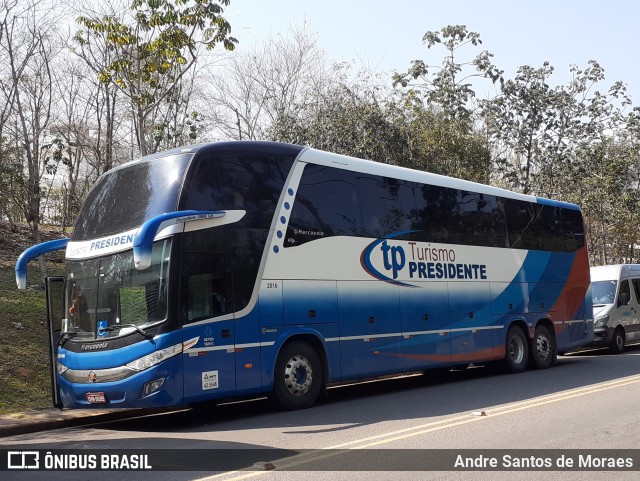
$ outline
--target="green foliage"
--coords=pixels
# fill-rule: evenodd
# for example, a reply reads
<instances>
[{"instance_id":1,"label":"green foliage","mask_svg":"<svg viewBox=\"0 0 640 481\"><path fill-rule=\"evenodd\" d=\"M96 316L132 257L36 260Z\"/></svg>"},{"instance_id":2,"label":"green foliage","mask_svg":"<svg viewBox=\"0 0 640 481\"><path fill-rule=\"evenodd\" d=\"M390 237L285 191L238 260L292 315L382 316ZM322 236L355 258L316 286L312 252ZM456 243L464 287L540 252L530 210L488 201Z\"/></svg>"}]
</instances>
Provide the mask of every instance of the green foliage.
<instances>
[{"instance_id":1,"label":"green foliage","mask_svg":"<svg viewBox=\"0 0 640 481\"><path fill-rule=\"evenodd\" d=\"M273 140L309 145L313 147L334 152L471 180L485 181L489 178L490 158L484 138L470 129L467 121L449 117L441 111L427 106L411 92L381 101L377 87L358 86L339 82L314 95L319 101L297 107L294 115L282 116L275 121L269 134Z\"/></svg>"},{"instance_id":2,"label":"green foliage","mask_svg":"<svg viewBox=\"0 0 640 481\"><path fill-rule=\"evenodd\" d=\"M376 100L374 92L370 88L352 86L342 82L338 82L317 93L317 102L300 105L290 111L295 114L280 115L274 122L269 133L270 139L306 145L337 153L401 165L408 155L402 133L387 117L384 106Z\"/></svg>"},{"instance_id":3,"label":"green foliage","mask_svg":"<svg viewBox=\"0 0 640 481\"><path fill-rule=\"evenodd\" d=\"M640 244L640 233L637 227L640 216L640 196L638 190L639 181L638 168L640 153L637 145L611 137L596 145L585 145L577 149L577 155L580 159L579 168L572 177L565 177L574 188L568 199L581 205L585 218L588 237L588 245L592 263L596 265L640 261L640 253L637 248Z\"/></svg>"},{"instance_id":4,"label":"green foliage","mask_svg":"<svg viewBox=\"0 0 640 481\"><path fill-rule=\"evenodd\" d=\"M443 28L439 31L428 31L422 38L428 49L437 45L442 47L446 50L446 54L440 65L436 64L428 64L422 60L413 60L407 72L394 74L393 79L394 85L410 86L423 93L428 102L440 106L447 115L456 119L470 119L472 113L470 102L476 95L470 80L476 77L488 78L494 83L502 79L502 72L491 61L493 55L485 50L476 55L474 59L460 62L456 56L459 50L467 46L478 47L482 42L479 34L475 32L469 32L464 25L451 25Z\"/></svg>"},{"instance_id":5,"label":"green foliage","mask_svg":"<svg viewBox=\"0 0 640 481\"><path fill-rule=\"evenodd\" d=\"M515 80L508 80L503 83L500 95L484 104L484 113L490 138L500 148L501 154L496 160L497 174L510 188L527 193L531 191L538 164L543 161L545 143L549 138L550 133L554 131L559 112L555 103L560 101L548 84L548 78L553 72L553 67L546 63L539 70L528 66L519 67Z\"/></svg>"},{"instance_id":6,"label":"green foliage","mask_svg":"<svg viewBox=\"0 0 640 481\"><path fill-rule=\"evenodd\" d=\"M4 138L0 138L0 193L0 218L5 218L13 222L18 222L22 220L23 214L22 200L26 187L26 180L21 162L19 148L8 144Z\"/></svg>"},{"instance_id":7,"label":"green foliage","mask_svg":"<svg viewBox=\"0 0 640 481\"><path fill-rule=\"evenodd\" d=\"M130 21L111 15L95 18L83 16L76 19L83 29L75 35L75 40L81 49L88 49L90 42L102 43L112 54L106 65L99 68L98 78L102 82L116 85L132 104L132 111L137 125L139 146L143 155L147 154L147 141L144 132L152 129L147 123L148 116L177 86L187 71L194 65L199 48L213 49L218 43L228 50L233 50L238 40L230 35L231 25L222 15L224 6L229 5L229 0L133 0L131 6L133 17Z\"/></svg>"},{"instance_id":8,"label":"green foliage","mask_svg":"<svg viewBox=\"0 0 640 481\"><path fill-rule=\"evenodd\" d=\"M423 43L430 49L437 46L444 48L446 54L440 63L428 63L422 60L414 60L407 72L393 74L393 84L411 88L403 95L402 104L398 104L396 111L403 117L411 154L411 163L413 167L447 175L482 182L488 182L491 163L487 141L477 130L474 118L474 105L475 92L471 81L475 78L486 78L493 82L502 81L502 72L492 62L492 54L485 50L469 60L460 60L460 52L469 47L474 48L480 46L482 42L478 33L468 31L465 25L449 25L438 31L427 31L423 37Z\"/></svg>"},{"instance_id":9,"label":"green foliage","mask_svg":"<svg viewBox=\"0 0 640 481\"><path fill-rule=\"evenodd\" d=\"M410 92L394 107L405 130L405 137L409 145L410 161L407 166L418 169L478 182L488 183L491 166L491 159L486 140L482 134L472 129L467 120L452 118L441 111L425 104Z\"/></svg>"},{"instance_id":10,"label":"green foliage","mask_svg":"<svg viewBox=\"0 0 640 481\"><path fill-rule=\"evenodd\" d=\"M571 66L572 80L565 85L551 86L550 78L554 70L547 62L537 69L527 66L520 67L515 78L504 82L500 95L484 103L483 110L495 157L496 170L494 180L511 189L575 203L581 206L585 216L589 250L594 264L637 261L636 246L640 245L640 236L635 226L640 215L637 191L640 179L638 172L638 137L632 127L635 120L633 115L623 116L623 111L631 103L623 84L617 81L602 94L597 88L605 78L603 69L596 61L590 61L586 69Z\"/></svg>"},{"instance_id":11,"label":"green foliage","mask_svg":"<svg viewBox=\"0 0 640 481\"><path fill-rule=\"evenodd\" d=\"M570 69L574 79L566 85L550 87L550 78L554 70L547 61L538 70L528 66L520 67L514 80L505 81L498 96L484 103L484 111L489 135L499 155L496 160L498 176L508 187L528 193L533 192L561 197L566 190L567 184L559 175L570 175L578 166L580 160L574 157L578 146L603 141L615 127L616 109L626 106L628 99L621 84L615 83L606 95L595 90L604 77L603 71L597 62L591 61L588 68L581 70L574 66ZM619 99L621 103L617 106L614 102Z\"/></svg>"}]
</instances>

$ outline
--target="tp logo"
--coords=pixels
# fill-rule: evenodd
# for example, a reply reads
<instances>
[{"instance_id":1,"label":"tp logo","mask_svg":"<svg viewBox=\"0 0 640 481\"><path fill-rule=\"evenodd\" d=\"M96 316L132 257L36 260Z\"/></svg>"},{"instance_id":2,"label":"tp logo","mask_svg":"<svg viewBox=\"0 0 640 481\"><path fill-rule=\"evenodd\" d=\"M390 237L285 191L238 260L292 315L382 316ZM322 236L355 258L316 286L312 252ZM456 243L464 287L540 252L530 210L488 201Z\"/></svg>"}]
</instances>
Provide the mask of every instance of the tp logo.
<instances>
[{"instance_id":1,"label":"tp logo","mask_svg":"<svg viewBox=\"0 0 640 481\"><path fill-rule=\"evenodd\" d=\"M399 246L390 246L386 240L419 231L404 231L394 233L378 239L369 244L362 252L360 260L362 268L370 275L379 280L395 285L405 287L418 287L397 280L399 274L406 264L406 255L403 248ZM393 276L390 277L376 268L371 257L375 255L381 255L382 259L382 268L389 273Z\"/></svg>"},{"instance_id":2,"label":"tp logo","mask_svg":"<svg viewBox=\"0 0 640 481\"><path fill-rule=\"evenodd\" d=\"M8 451L8 469L39 469L39 451Z\"/></svg>"}]
</instances>

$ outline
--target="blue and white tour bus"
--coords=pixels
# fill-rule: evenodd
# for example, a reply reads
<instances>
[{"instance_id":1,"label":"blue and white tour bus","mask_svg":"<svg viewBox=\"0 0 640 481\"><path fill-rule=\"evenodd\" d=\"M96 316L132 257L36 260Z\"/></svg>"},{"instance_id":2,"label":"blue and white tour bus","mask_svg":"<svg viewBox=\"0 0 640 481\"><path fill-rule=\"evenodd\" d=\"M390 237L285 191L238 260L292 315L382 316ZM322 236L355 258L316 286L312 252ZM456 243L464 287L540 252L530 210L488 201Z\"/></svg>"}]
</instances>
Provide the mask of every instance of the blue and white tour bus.
<instances>
[{"instance_id":1,"label":"blue and white tour bus","mask_svg":"<svg viewBox=\"0 0 640 481\"><path fill-rule=\"evenodd\" d=\"M65 277L47 279L54 405L66 408L158 407L268 394L288 410L312 405L328 385L361 379L500 360L510 372L549 367L559 354L594 341L589 269L581 210L575 205L524 195L480 184L288 144L269 142L220 142L162 152L119 166L101 176L84 202L71 238L39 244L25 251L16 264L17 284L24 289L28 261L47 252L65 248Z\"/></svg>"}]
</instances>

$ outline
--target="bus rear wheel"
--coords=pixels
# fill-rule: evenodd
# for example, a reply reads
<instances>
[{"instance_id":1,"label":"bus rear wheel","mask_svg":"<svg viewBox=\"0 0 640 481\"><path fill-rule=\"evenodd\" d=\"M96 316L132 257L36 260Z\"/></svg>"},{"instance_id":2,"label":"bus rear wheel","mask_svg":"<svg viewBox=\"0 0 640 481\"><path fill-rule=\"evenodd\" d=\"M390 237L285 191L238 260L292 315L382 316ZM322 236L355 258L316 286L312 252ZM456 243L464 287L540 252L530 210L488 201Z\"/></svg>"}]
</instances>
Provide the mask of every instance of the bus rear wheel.
<instances>
[{"instance_id":1,"label":"bus rear wheel","mask_svg":"<svg viewBox=\"0 0 640 481\"><path fill-rule=\"evenodd\" d=\"M299 341L294 341L284 346L277 357L275 368L273 398L283 408L289 410L303 409L309 407L315 403L322 388L323 380L322 364L316 351L307 343Z\"/></svg>"},{"instance_id":2,"label":"bus rear wheel","mask_svg":"<svg viewBox=\"0 0 640 481\"><path fill-rule=\"evenodd\" d=\"M538 325L535 330L533 339L531 340L530 353L531 362L532 366L538 369L545 369L551 366L557 358L555 339L548 328L544 325Z\"/></svg>"},{"instance_id":3,"label":"bus rear wheel","mask_svg":"<svg viewBox=\"0 0 640 481\"><path fill-rule=\"evenodd\" d=\"M508 372L513 373L519 373L525 371L528 363L528 341L526 336L522 329L517 326L512 326L508 329L505 341L505 366Z\"/></svg>"}]
</instances>

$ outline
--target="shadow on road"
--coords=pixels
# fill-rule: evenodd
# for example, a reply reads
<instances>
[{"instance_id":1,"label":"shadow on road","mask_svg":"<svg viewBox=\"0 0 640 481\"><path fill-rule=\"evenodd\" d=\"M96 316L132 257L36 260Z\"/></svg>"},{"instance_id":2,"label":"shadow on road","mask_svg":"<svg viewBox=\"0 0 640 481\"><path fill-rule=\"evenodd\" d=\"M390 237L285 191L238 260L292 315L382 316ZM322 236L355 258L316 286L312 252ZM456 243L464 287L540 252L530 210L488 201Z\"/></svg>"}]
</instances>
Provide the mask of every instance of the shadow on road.
<instances>
[{"instance_id":1,"label":"shadow on road","mask_svg":"<svg viewBox=\"0 0 640 481\"><path fill-rule=\"evenodd\" d=\"M423 419L486 410L505 404L512 403L639 374L640 362L636 357L640 352L640 344L628 346L624 354L611 356L606 349L589 350L558 357L558 361L552 368L545 370L529 370L520 374L502 374L498 368L485 366L447 372L437 371L329 388L327 398L310 409L288 412L277 410L266 398L222 404L205 403L177 412L144 416L94 425L113 439L115 433L122 433L122 440L126 445L131 432L158 433L163 435L154 441L144 440L145 447L154 448L177 447L208 448L212 441L188 439L190 434L245 430L272 429L291 435L345 431L360 426L395 420ZM109 445L117 448L118 441L110 438ZM64 442L55 448L69 448ZM172 432L180 440L171 439ZM31 440L37 441L37 433Z\"/></svg>"},{"instance_id":2,"label":"shadow on road","mask_svg":"<svg viewBox=\"0 0 640 481\"><path fill-rule=\"evenodd\" d=\"M290 412L277 411L266 399L220 404L205 404L169 414L156 414L80 428L55 443L45 442L36 434L21 437L21 442L29 442L29 449L70 450L74 452L110 452L121 449L156 450L154 473L137 473L134 479L128 473L92 473L91 479L115 481L122 479L187 480L200 477L193 472L206 471L211 474L255 467L259 462L305 455L305 451L296 447L304 444L296 441L298 437L313 434L339 432L392 420L405 421L415 419L417 423L424 423L426 419L489 410L499 406L640 374L640 344L628 346L626 353L611 356L606 349L587 350L559 357L555 366L546 370L531 370L515 375L502 374L494 367L477 367L445 373L438 371L330 388L326 400L309 409ZM217 433L249 432L269 428L279 435L287 435L287 449L277 449L262 445L215 439ZM47 473L49 479L68 479L63 472ZM178 466L181 471L170 471ZM203 464L210 468L199 469Z\"/></svg>"}]
</instances>

